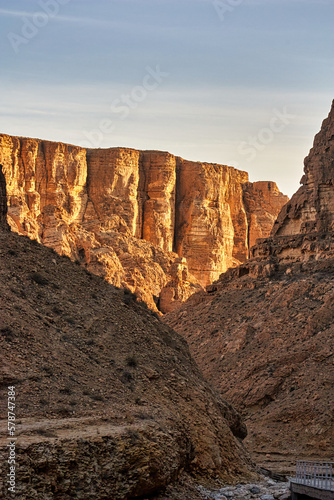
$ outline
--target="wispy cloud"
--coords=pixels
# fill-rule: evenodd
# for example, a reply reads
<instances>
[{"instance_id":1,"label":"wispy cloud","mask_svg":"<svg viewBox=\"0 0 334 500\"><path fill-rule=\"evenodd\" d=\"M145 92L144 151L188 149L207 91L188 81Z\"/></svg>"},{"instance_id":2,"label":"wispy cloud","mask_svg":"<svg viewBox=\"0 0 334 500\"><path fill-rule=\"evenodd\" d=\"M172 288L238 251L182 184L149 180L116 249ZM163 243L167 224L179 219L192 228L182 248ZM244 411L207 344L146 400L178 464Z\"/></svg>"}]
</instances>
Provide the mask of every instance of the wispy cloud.
<instances>
[{"instance_id":1,"label":"wispy cloud","mask_svg":"<svg viewBox=\"0 0 334 500\"><path fill-rule=\"evenodd\" d=\"M90 18L88 17L80 17L66 16L59 14L50 17L54 20L60 22L76 23L83 24L106 25L116 24L109 21ZM35 15L37 11L31 12L19 10L12 10L0 8L0 16L15 17L22 18L24 17L32 19Z\"/></svg>"}]
</instances>

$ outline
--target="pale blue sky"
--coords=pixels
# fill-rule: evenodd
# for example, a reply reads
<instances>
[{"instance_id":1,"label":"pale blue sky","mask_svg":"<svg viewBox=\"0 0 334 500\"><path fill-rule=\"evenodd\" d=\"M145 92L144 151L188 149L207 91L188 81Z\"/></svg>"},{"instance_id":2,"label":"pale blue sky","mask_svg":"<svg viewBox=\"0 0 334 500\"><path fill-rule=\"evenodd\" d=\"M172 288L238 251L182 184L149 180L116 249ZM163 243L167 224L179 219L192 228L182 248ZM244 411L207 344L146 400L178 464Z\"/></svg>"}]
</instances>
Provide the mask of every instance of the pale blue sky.
<instances>
[{"instance_id":1,"label":"pale blue sky","mask_svg":"<svg viewBox=\"0 0 334 500\"><path fill-rule=\"evenodd\" d=\"M291 195L297 188L302 172L303 160L312 145L313 137L328 114L333 96L334 0L36 0L2 0L0 4L0 48L1 52L0 107L0 132L99 147L123 146L145 149L167 150L188 159L229 164L249 172L251 180L275 180L283 192Z\"/></svg>"}]
</instances>

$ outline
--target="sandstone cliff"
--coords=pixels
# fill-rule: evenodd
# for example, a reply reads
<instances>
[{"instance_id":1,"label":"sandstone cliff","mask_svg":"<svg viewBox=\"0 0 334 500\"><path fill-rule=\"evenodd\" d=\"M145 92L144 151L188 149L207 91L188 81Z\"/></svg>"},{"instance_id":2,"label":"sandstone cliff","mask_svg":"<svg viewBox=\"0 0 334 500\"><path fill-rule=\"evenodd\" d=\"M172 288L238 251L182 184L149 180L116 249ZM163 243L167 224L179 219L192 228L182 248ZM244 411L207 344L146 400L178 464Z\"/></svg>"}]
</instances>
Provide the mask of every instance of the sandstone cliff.
<instances>
[{"instance_id":1,"label":"sandstone cliff","mask_svg":"<svg viewBox=\"0 0 334 500\"><path fill-rule=\"evenodd\" d=\"M334 374L334 297L333 290L334 268L334 234L333 230L334 212L334 106L323 124L321 130L315 138L314 145L305 161L305 173L302 186L282 210L274 226L271 237L258 240L251 250L251 259L240 266L229 270L204 291L193 295L179 310L166 316L166 322L185 336L189 343L191 351L205 375L245 415L249 434L247 442L257 462L279 471L292 472L296 459L313 459L330 460L334 452L333 398Z\"/></svg>"},{"instance_id":2,"label":"sandstone cliff","mask_svg":"<svg viewBox=\"0 0 334 500\"><path fill-rule=\"evenodd\" d=\"M245 427L236 411L216 394L203 378L191 357L185 340L160 321L157 316L134 301L130 294L119 290L50 249L22 236L0 230L0 383L3 391L14 384L16 393L16 458L17 462L16 497L21 500L36 498L43 500L52 498L105 499L151 498L169 485L170 499L203 498L192 484L204 477L207 484L219 478L230 483L246 479L254 480L253 467L241 442L246 434ZM7 498L8 436L3 432L0 441L0 498ZM189 491L178 487L179 494L172 494L173 486L186 472ZM7 411L7 397L0 399L0 414L5 415Z\"/></svg>"},{"instance_id":3,"label":"sandstone cliff","mask_svg":"<svg viewBox=\"0 0 334 500\"><path fill-rule=\"evenodd\" d=\"M315 231L319 233L325 233L329 231L334 231L334 198L333 194L334 176L334 101L333 101L331 110L327 119L324 120L321 130L315 137L313 147L308 155L305 159L304 175L301 180L302 185L289 202L282 210L278 217L272 232L273 235L281 236L288 235L309 233Z\"/></svg>"},{"instance_id":4,"label":"sandstone cliff","mask_svg":"<svg viewBox=\"0 0 334 500\"><path fill-rule=\"evenodd\" d=\"M90 271L101 276L114 285L128 288L153 308L157 304L163 312L173 309L201 287L209 284L230 267L246 259L249 252L249 242L258 236L268 236L271 222L288 199L278 191L274 183L248 183L248 174L227 166L187 161L165 152L136 150L124 148L89 150L66 144L0 135L0 160L7 183L8 205L8 220L12 230L32 238L81 263Z\"/></svg>"}]
</instances>

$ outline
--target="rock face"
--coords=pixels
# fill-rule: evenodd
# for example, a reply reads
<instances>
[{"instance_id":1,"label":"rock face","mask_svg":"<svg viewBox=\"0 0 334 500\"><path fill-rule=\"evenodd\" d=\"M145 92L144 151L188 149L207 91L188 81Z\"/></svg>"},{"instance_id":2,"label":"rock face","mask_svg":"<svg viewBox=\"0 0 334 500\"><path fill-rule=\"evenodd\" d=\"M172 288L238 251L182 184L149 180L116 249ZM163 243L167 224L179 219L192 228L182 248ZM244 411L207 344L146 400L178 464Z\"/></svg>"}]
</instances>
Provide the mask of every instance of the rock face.
<instances>
[{"instance_id":1,"label":"rock face","mask_svg":"<svg viewBox=\"0 0 334 500\"><path fill-rule=\"evenodd\" d=\"M305 160L304 175L301 180L302 185L289 202L280 213L273 228L272 235L282 236L286 235L303 234L315 231L319 233L325 233L329 231L334 231L334 198L333 194L334 176L334 101L333 101L331 110L327 119L324 120L321 130L315 137L313 147Z\"/></svg>"},{"instance_id":2,"label":"rock face","mask_svg":"<svg viewBox=\"0 0 334 500\"><path fill-rule=\"evenodd\" d=\"M7 221L7 201L6 180L2 170L2 165L0 165L0 229L3 230L8 230L9 228Z\"/></svg>"},{"instance_id":3,"label":"rock face","mask_svg":"<svg viewBox=\"0 0 334 500\"><path fill-rule=\"evenodd\" d=\"M60 143L0 135L0 160L7 183L8 201L8 220L12 230L34 239L79 262L114 285L127 287L153 308L160 302L163 313L173 309L202 286L208 285L230 267L246 259L249 251L249 238L269 235L270 223L287 200L273 183L249 183L247 174L232 167L187 161L165 152L147 151L119 148L91 150Z\"/></svg>"},{"instance_id":4,"label":"rock face","mask_svg":"<svg viewBox=\"0 0 334 500\"><path fill-rule=\"evenodd\" d=\"M15 429L17 470L16 497L21 500L31 498L47 499L54 498L100 499L110 498L118 500L152 497L169 485L170 499L200 498L187 491L174 496L172 486L185 472L192 483L201 478L213 483L218 478L230 484L244 480L255 481L257 476L241 441L247 433L238 413L215 393L204 379L191 357L185 340L158 319L156 314L134 301L131 295L116 288L50 249L18 234L0 232L0 383L3 388L14 385L17 404ZM0 441L1 460L0 465L0 496L6 498L8 466L8 436L3 432ZM0 399L1 415L7 412L7 397Z\"/></svg>"},{"instance_id":5,"label":"rock face","mask_svg":"<svg viewBox=\"0 0 334 500\"><path fill-rule=\"evenodd\" d=\"M334 145L334 106L323 124L321 130L315 138L314 145L305 161L305 173L302 186L282 210L274 226L271 237L258 240L251 250L251 259L240 266L229 270L204 291L193 295L181 308L165 317L166 322L187 338L191 351L205 375L245 416L249 434L247 441L256 462L279 471L292 472L296 459L317 459L330 461L334 451L334 433L331 409L334 405L334 371L333 367L334 347L334 297L333 290L334 268Z\"/></svg>"},{"instance_id":6,"label":"rock face","mask_svg":"<svg viewBox=\"0 0 334 500\"><path fill-rule=\"evenodd\" d=\"M255 244L257 239L265 237L269 235L276 220L276 214L279 214L282 207L282 194L274 182L263 182L246 183L243 185L244 197L244 203L247 215L248 229L248 244L250 250ZM285 203L288 203L288 197L285 197Z\"/></svg>"}]
</instances>

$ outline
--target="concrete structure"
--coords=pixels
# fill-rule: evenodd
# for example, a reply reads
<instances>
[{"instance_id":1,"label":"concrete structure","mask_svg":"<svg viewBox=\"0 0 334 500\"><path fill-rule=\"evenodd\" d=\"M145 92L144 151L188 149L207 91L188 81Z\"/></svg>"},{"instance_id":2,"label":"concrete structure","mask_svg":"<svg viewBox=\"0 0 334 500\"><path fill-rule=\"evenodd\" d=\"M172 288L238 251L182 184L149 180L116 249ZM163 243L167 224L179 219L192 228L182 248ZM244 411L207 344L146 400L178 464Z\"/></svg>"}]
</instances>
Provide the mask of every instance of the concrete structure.
<instances>
[{"instance_id":1,"label":"concrete structure","mask_svg":"<svg viewBox=\"0 0 334 500\"><path fill-rule=\"evenodd\" d=\"M324 462L297 462L296 469L296 477L290 480L290 487L292 498L292 500L300 500L310 498L320 500L334 500L334 488L333 467L334 463L330 462L322 463Z\"/></svg>"}]
</instances>

